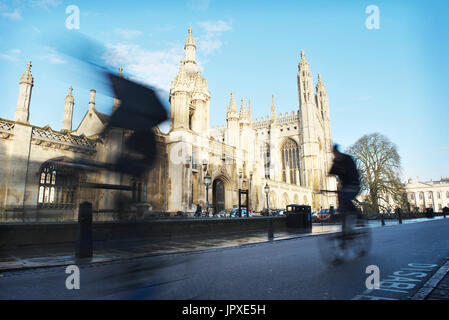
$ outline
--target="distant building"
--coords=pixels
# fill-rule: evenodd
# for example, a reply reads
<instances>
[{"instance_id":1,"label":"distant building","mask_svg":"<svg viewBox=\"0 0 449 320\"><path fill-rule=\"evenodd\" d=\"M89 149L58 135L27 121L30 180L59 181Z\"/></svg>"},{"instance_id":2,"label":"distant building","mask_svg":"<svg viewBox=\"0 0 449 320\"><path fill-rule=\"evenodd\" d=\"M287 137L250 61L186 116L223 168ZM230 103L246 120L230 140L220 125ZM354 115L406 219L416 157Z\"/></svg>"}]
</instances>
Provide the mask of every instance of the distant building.
<instances>
[{"instance_id":1,"label":"distant building","mask_svg":"<svg viewBox=\"0 0 449 320\"><path fill-rule=\"evenodd\" d=\"M424 182L417 180L416 181L410 178L405 186L407 194L408 200L410 204L412 210L418 210L422 212L427 208L433 208L433 210L440 213L445 206L449 207L449 178L441 178L441 181L430 181Z\"/></svg>"}]
</instances>

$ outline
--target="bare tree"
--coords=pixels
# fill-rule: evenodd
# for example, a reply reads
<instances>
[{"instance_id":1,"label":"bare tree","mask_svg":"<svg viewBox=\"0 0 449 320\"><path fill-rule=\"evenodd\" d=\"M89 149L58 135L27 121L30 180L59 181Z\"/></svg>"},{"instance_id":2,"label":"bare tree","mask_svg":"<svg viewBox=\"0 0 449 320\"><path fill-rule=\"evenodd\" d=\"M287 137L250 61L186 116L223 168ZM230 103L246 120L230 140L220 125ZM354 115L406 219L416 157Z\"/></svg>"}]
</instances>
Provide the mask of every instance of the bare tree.
<instances>
[{"instance_id":1,"label":"bare tree","mask_svg":"<svg viewBox=\"0 0 449 320\"><path fill-rule=\"evenodd\" d=\"M365 206L372 212L379 213L379 209L392 209L388 204L392 202L405 209L407 199L404 185L400 181L401 164L396 145L391 142L388 138L378 133L365 135L347 150L356 160L361 177L361 183L362 193L366 194Z\"/></svg>"}]
</instances>

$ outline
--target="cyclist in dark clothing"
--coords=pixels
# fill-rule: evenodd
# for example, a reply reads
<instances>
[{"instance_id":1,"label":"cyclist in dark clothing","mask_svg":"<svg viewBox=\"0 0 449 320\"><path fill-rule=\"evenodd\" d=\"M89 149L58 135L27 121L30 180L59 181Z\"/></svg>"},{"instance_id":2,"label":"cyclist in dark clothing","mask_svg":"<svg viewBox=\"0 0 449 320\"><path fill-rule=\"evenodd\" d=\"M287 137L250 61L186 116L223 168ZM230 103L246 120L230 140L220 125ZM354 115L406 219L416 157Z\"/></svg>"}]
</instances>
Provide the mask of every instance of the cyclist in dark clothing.
<instances>
[{"instance_id":1,"label":"cyclist in dark clothing","mask_svg":"<svg viewBox=\"0 0 449 320\"><path fill-rule=\"evenodd\" d=\"M352 202L359 192L360 190L360 185L359 174L355 163L351 156L340 152L338 149L338 145L334 145L333 149L334 159L332 167L329 174L338 176L341 182L341 189L338 193L339 208L343 215L343 233L346 233L348 225L346 222L348 215L346 214L356 214L356 209Z\"/></svg>"}]
</instances>

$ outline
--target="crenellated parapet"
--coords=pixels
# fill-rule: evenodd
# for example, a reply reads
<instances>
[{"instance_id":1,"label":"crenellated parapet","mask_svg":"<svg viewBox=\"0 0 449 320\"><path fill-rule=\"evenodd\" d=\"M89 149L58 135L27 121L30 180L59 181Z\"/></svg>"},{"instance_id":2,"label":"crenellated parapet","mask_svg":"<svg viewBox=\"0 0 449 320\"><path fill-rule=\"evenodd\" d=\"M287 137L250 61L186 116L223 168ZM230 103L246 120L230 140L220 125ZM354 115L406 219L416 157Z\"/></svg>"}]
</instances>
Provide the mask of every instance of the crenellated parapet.
<instances>
[{"instance_id":1,"label":"crenellated parapet","mask_svg":"<svg viewBox=\"0 0 449 320\"><path fill-rule=\"evenodd\" d=\"M73 135L68 132L61 132L53 131L50 126L43 127L45 128L35 127L32 128L32 138L31 142L32 144L50 148L58 149L67 150L79 153L88 154L94 154L98 151L96 149L98 141L100 143L100 139L95 137L77 136Z\"/></svg>"},{"instance_id":2,"label":"crenellated parapet","mask_svg":"<svg viewBox=\"0 0 449 320\"><path fill-rule=\"evenodd\" d=\"M3 139L7 139L11 138L14 134L14 130L15 124L13 121L4 119L0 119L0 138Z\"/></svg>"}]
</instances>

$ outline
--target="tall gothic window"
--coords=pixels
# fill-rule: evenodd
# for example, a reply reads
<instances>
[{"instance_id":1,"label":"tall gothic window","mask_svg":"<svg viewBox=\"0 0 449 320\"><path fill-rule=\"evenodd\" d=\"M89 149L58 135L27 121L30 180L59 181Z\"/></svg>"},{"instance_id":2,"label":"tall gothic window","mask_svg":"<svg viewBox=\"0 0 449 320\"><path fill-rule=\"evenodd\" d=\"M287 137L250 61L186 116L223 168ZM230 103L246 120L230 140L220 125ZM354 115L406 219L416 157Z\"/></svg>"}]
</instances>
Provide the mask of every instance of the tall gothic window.
<instances>
[{"instance_id":1,"label":"tall gothic window","mask_svg":"<svg viewBox=\"0 0 449 320\"><path fill-rule=\"evenodd\" d=\"M282 162L282 179L284 182L288 182L292 184L300 184L300 181L297 180L297 174L299 178L299 169L300 165L299 156L299 149L297 144L293 139L288 139L284 144L281 150Z\"/></svg>"},{"instance_id":2,"label":"tall gothic window","mask_svg":"<svg viewBox=\"0 0 449 320\"><path fill-rule=\"evenodd\" d=\"M39 188L38 193L38 207L57 208L73 208L75 205L75 197L79 179L78 171L69 167L62 166L56 163L48 162L43 165L40 172Z\"/></svg>"},{"instance_id":3,"label":"tall gothic window","mask_svg":"<svg viewBox=\"0 0 449 320\"><path fill-rule=\"evenodd\" d=\"M264 156L264 166L265 178L270 178L270 148L268 144L265 144L265 146L262 152Z\"/></svg>"}]
</instances>

